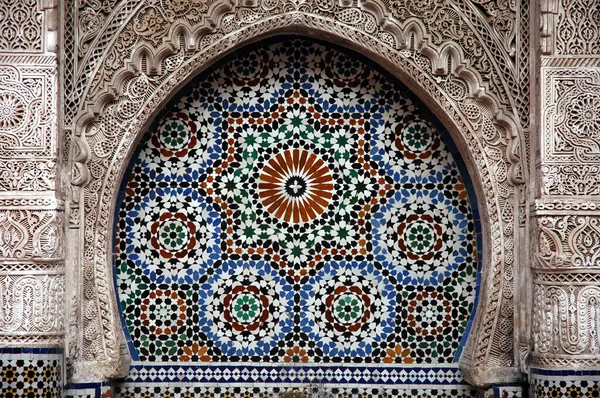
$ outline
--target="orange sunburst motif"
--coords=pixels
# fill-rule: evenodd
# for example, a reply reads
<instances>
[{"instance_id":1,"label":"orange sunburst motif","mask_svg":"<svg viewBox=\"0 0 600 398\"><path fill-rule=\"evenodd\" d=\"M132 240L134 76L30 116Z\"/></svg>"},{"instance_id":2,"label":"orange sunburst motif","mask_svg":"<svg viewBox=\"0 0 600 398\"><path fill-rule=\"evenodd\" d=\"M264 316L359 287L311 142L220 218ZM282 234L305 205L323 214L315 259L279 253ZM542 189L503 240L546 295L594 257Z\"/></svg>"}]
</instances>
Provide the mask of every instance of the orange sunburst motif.
<instances>
[{"instance_id":1,"label":"orange sunburst motif","mask_svg":"<svg viewBox=\"0 0 600 398\"><path fill-rule=\"evenodd\" d=\"M303 223L315 219L324 212L332 198L334 185L331 173L325 162L313 153L300 149L294 149L285 151L272 157L263 168L258 185L261 202L272 215L287 222L296 223Z\"/></svg>"}]
</instances>

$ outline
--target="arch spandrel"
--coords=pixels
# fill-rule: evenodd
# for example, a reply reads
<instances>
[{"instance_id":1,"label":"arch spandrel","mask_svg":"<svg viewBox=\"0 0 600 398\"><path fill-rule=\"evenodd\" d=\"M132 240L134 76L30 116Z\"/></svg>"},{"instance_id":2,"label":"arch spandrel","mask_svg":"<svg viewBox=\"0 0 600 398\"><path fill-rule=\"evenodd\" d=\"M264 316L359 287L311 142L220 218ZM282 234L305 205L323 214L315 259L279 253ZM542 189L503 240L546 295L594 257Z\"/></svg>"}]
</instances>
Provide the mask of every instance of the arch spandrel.
<instances>
[{"instance_id":1,"label":"arch spandrel","mask_svg":"<svg viewBox=\"0 0 600 398\"><path fill-rule=\"evenodd\" d=\"M425 102L448 128L467 164L476 188L483 225L484 250L482 287L475 321L461 361L465 374L476 385L515 380L518 376L513 357L513 337L512 328L515 212L517 199L515 184L520 182L520 141L516 123L499 100L489 93L478 72L465 63L460 47L449 42L437 47L430 44L418 21L403 27L388 17L369 10L377 8L332 4L336 10L363 16L364 24L350 24L316 13L320 6L311 2L286 2L290 10L271 10L264 5L258 18L248 15L247 8L226 7L214 3L206 13L212 17L203 19L205 25L190 36L189 28L170 26L159 40L167 46L158 51L140 46L107 86L90 86L79 117L72 151L78 153L71 158L74 192L70 208L81 212L81 224L72 221L72 228L80 230L81 262L84 295L79 327L84 340L75 348L70 346L75 380L84 381L84 374L103 379L123 376L128 360L122 355L123 339L115 299L112 275L112 224L119 184L136 144L160 109L186 82L226 54L244 45L265 37L285 33L315 35L345 45L370 57L397 76ZM183 48L179 39L181 33L186 37Z\"/></svg>"}]
</instances>

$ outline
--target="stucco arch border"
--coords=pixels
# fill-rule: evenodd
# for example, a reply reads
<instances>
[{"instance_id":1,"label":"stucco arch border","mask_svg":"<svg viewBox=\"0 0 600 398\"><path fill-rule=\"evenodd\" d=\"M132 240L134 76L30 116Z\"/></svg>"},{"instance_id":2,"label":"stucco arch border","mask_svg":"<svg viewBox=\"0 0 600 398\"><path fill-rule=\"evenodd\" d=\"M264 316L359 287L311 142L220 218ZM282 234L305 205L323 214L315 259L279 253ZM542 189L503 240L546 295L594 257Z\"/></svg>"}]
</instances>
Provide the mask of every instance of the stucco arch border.
<instances>
[{"instance_id":1,"label":"stucco arch border","mask_svg":"<svg viewBox=\"0 0 600 398\"><path fill-rule=\"evenodd\" d=\"M182 27L171 27L169 45L158 51L140 47L134 51L127 68L115 77L111 89L88 97L79 118L69 157L72 186L69 204L70 226L68 256L73 281L80 281L82 287L71 289L70 321L67 350L72 380L80 382L124 377L127 373L129 359L121 328L112 276L112 226L119 185L136 145L158 112L182 86L221 57L240 47L265 37L283 34L315 35L363 53L397 76L425 102L450 131L467 165L477 193L483 232L483 272L477 313L461 361L461 367L468 381L476 385L516 381L521 377L514 360L514 304L515 230L519 199L517 185L522 183L520 164L521 148L517 125L507 111L502 109L492 93L486 93L480 75L463 62L460 49L451 43L436 48L430 45L418 21L409 21L401 27L379 15L379 29L388 35L374 35L334 19L300 10L295 10L266 17L240 26L230 33L193 45L200 35ZM177 47L180 34L186 38L187 49ZM203 37L210 37L205 28Z\"/></svg>"}]
</instances>

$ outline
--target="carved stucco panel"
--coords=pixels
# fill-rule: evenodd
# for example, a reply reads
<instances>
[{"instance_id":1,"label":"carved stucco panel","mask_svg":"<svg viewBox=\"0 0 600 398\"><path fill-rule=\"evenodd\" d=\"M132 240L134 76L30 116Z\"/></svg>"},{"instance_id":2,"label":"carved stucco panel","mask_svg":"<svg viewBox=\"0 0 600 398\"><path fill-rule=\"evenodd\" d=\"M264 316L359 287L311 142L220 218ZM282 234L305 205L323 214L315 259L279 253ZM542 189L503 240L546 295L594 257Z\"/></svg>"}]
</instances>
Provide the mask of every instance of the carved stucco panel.
<instances>
[{"instance_id":1,"label":"carved stucco panel","mask_svg":"<svg viewBox=\"0 0 600 398\"><path fill-rule=\"evenodd\" d=\"M57 167L55 160L43 160L39 161L33 160L11 160L0 160L0 191L51 191L55 189L56 185L56 171Z\"/></svg>"},{"instance_id":2,"label":"carved stucco panel","mask_svg":"<svg viewBox=\"0 0 600 398\"><path fill-rule=\"evenodd\" d=\"M596 54L600 54L600 10L595 0L554 0L557 4L556 40L556 54L575 55Z\"/></svg>"},{"instance_id":3,"label":"carved stucco panel","mask_svg":"<svg viewBox=\"0 0 600 398\"><path fill-rule=\"evenodd\" d=\"M537 266L543 268L567 268L596 267L600 266L600 222L600 215L587 213L579 214L571 209L571 214L567 211L562 214L538 216L536 238L537 242L536 251Z\"/></svg>"},{"instance_id":4,"label":"carved stucco panel","mask_svg":"<svg viewBox=\"0 0 600 398\"><path fill-rule=\"evenodd\" d=\"M195 48L203 39L204 34L213 30L213 25L224 34L232 31L231 23L240 23L235 20L218 20L225 11L242 10L237 17L247 23L278 13L300 10L336 19L350 26L363 26L367 32L375 29L381 20L381 15L388 14L388 19L396 23L417 20L423 25L425 34L434 46L452 40L461 47L463 55L481 75L486 89L497 94L502 103L516 108L523 125L527 128L529 113L527 108L528 74L515 74L515 63L527 70L528 48L524 45L518 53L515 49L517 29L521 35L520 42L528 42L527 18L516 24L516 7L527 16L528 6L517 6L504 0L491 1L467 0L455 1L433 0L416 0L386 3L370 0L364 1L364 7L377 12L373 15L343 8L354 3L343 1L258 1L244 2L236 0L218 1L195 0L188 2L163 1L159 4L130 0L121 2L85 3L73 9L72 14L78 25L72 28L80 42L74 44L78 60L73 88L67 86L67 97L72 97L72 106L80 106L78 99L92 93L106 90L112 79L134 54L134 47L144 44L148 50L146 54L160 54L173 44L177 45L179 40L162 42L162 38L175 32L186 36L188 50ZM379 38L389 43L394 40L394 32ZM149 67L162 67L149 56ZM113 37L118 37L114 47L109 47ZM75 111L67 108L68 116ZM188 36L192 32L199 32L193 37ZM177 29L172 28L182 22Z\"/></svg>"},{"instance_id":5,"label":"carved stucco panel","mask_svg":"<svg viewBox=\"0 0 600 398\"><path fill-rule=\"evenodd\" d=\"M0 258L9 259L28 259L32 258L47 259L62 259L64 255L64 223L62 210L41 210L21 207L13 208L0 208Z\"/></svg>"},{"instance_id":6,"label":"carved stucco panel","mask_svg":"<svg viewBox=\"0 0 600 398\"><path fill-rule=\"evenodd\" d=\"M595 0L541 0L540 5L540 29L541 49L543 55L596 55L600 53L600 13Z\"/></svg>"},{"instance_id":7,"label":"carved stucco panel","mask_svg":"<svg viewBox=\"0 0 600 398\"><path fill-rule=\"evenodd\" d=\"M57 127L56 114L57 103L56 99L57 85L56 58L52 56L0 56L0 151L2 159L17 160L21 159L30 161L34 159L54 160L56 156ZM11 166L2 166L0 173L5 173ZM38 183L42 186L46 185L43 180Z\"/></svg>"},{"instance_id":8,"label":"carved stucco panel","mask_svg":"<svg viewBox=\"0 0 600 398\"><path fill-rule=\"evenodd\" d=\"M5 1L0 3L0 44L0 51L5 52L38 52L43 49L44 17L44 13L42 9L40 0L21 0L9 2Z\"/></svg>"},{"instance_id":9,"label":"carved stucco panel","mask_svg":"<svg viewBox=\"0 0 600 398\"><path fill-rule=\"evenodd\" d=\"M7 273L0 273L0 343L9 343L19 336L37 336L41 339L59 340L64 330L64 307L65 279L63 274L19 274L18 270ZM17 265L13 268L24 268Z\"/></svg>"},{"instance_id":10,"label":"carved stucco panel","mask_svg":"<svg viewBox=\"0 0 600 398\"><path fill-rule=\"evenodd\" d=\"M599 275L581 272L568 274L546 272L534 274L533 333L534 365L559 368L575 366L591 367L600 365L600 343L599 332L600 300Z\"/></svg>"},{"instance_id":11,"label":"carved stucco panel","mask_svg":"<svg viewBox=\"0 0 600 398\"><path fill-rule=\"evenodd\" d=\"M516 133L508 134L511 124L494 120L490 116L500 114L488 98L477 98L478 86L475 74L465 73L464 66L456 65L454 76L438 77L433 75L433 62L437 62L433 51L428 50L427 56L415 51L400 52L389 47L386 42L332 20L305 13L295 13L258 20L254 23L243 22L238 30L226 36L206 35L200 51L187 61L189 54L179 53L165 60L164 74L160 78L132 72L133 77L124 80L119 91L124 94L117 100L107 102L99 118L87 121L78 146L84 154L78 164L86 170L87 176L78 185L84 185L84 230L83 271L85 298L83 306L84 344L82 355L85 360L118 360L121 343L113 292L108 248L112 236L110 228L117 185L132 146L143 131L143 127L148 119L183 81L222 54L267 32L301 27L313 29L344 38L394 65L409 76L444 108L464 135L463 139L469 147L481 179L490 221L490 239L495 242L488 273L489 280L484 299L486 308L476 325L464 360L475 366L487 362L492 344L501 349L495 349L494 366L511 366L513 360L512 349L512 313L514 250L515 193L512 183L519 178L514 171L520 155ZM505 327L493 329L495 322ZM507 130L499 127L504 123Z\"/></svg>"},{"instance_id":12,"label":"carved stucco panel","mask_svg":"<svg viewBox=\"0 0 600 398\"><path fill-rule=\"evenodd\" d=\"M544 85L542 93L542 101L544 108L541 127L542 139L541 193L545 195L592 195L598 192L598 165L600 158L600 68L591 68L545 67L542 71L542 80Z\"/></svg>"}]
</instances>

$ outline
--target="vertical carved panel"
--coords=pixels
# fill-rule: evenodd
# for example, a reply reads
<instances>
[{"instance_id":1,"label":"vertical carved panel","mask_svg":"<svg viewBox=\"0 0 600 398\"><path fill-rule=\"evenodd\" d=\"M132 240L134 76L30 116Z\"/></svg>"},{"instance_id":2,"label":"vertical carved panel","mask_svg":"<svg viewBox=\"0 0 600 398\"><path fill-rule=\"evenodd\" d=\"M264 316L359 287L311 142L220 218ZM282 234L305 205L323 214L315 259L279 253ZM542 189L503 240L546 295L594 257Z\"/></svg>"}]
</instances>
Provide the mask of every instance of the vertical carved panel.
<instances>
[{"instance_id":1,"label":"vertical carved panel","mask_svg":"<svg viewBox=\"0 0 600 398\"><path fill-rule=\"evenodd\" d=\"M41 1L37 0L19 0L17 1L4 1L0 2L0 51L17 52L37 52L41 51L43 47L44 19L44 14L40 6Z\"/></svg>"},{"instance_id":2,"label":"vertical carved panel","mask_svg":"<svg viewBox=\"0 0 600 398\"><path fill-rule=\"evenodd\" d=\"M598 384L590 382L599 374L592 372L582 379L580 369L600 368L598 330L600 311L600 294L598 273L600 269L600 202L597 197L600 192L600 70L597 56L600 52L599 28L600 16L597 2L590 0L541 0L541 36L542 54L540 76L541 112L540 139L540 159L537 180L537 199L534 206L535 224L533 275L533 347L531 396L592 396L598 394Z\"/></svg>"},{"instance_id":3,"label":"vertical carved panel","mask_svg":"<svg viewBox=\"0 0 600 398\"><path fill-rule=\"evenodd\" d=\"M58 111L57 70L57 57L53 55L31 54L47 51L48 34L55 26L49 26L49 13L53 13L54 0L25 0L0 3L0 68L0 346L61 346L64 326L63 305L65 287L64 270L64 205L56 197L58 168L57 164L59 143L57 120Z\"/></svg>"},{"instance_id":4,"label":"vertical carved panel","mask_svg":"<svg viewBox=\"0 0 600 398\"><path fill-rule=\"evenodd\" d=\"M557 35L556 46L556 54L575 55L596 54L600 54L600 11L596 0L554 0L560 3L558 10L558 20L556 28Z\"/></svg>"}]
</instances>

